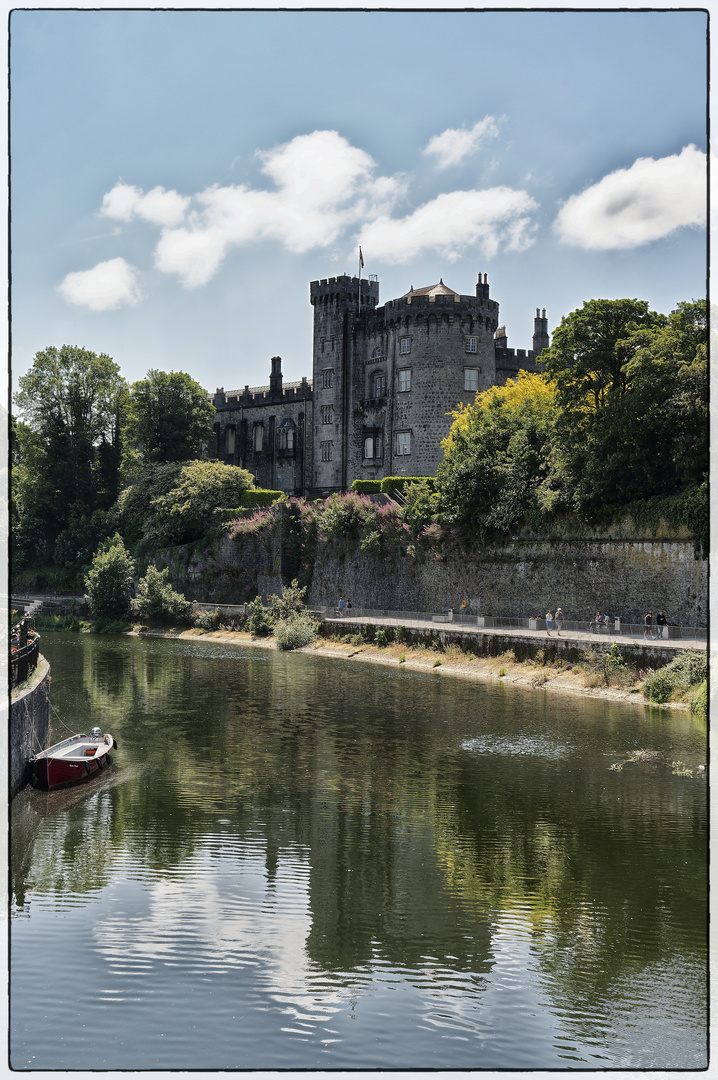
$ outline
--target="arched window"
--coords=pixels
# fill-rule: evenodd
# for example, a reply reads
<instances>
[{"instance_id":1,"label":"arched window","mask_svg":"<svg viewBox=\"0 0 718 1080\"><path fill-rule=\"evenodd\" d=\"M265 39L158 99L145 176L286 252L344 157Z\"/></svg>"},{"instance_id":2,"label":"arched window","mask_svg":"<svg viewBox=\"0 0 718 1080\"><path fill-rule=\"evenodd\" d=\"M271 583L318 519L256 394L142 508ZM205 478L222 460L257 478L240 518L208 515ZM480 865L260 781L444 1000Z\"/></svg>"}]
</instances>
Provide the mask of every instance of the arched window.
<instances>
[{"instance_id":1,"label":"arched window","mask_svg":"<svg viewBox=\"0 0 718 1080\"><path fill-rule=\"evenodd\" d=\"M253 437L254 452L261 452L263 447L263 425L258 423L254 425Z\"/></svg>"},{"instance_id":2,"label":"arched window","mask_svg":"<svg viewBox=\"0 0 718 1080\"><path fill-rule=\"evenodd\" d=\"M295 443L295 426L294 421L290 418L286 418L279 423L277 435L279 451L289 452L293 451Z\"/></svg>"}]
</instances>

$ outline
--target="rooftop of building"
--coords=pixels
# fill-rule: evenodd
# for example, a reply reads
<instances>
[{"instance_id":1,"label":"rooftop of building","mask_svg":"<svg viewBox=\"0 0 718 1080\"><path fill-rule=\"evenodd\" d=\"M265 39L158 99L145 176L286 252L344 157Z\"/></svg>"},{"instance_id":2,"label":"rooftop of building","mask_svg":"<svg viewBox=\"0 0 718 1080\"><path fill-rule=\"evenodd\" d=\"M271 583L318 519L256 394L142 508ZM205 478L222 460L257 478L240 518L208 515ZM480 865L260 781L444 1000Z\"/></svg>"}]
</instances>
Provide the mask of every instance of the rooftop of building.
<instances>
[{"instance_id":1,"label":"rooftop of building","mask_svg":"<svg viewBox=\"0 0 718 1080\"><path fill-rule=\"evenodd\" d=\"M409 298L423 296L451 295L457 297L460 295L448 287L443 283L443 279L440 279L440 283L418 289L411 288L402 298Z\"/></svg>"},{"instance_id":2,"label":"rooftop of building","mask_svg":"<svg viewBox=\"0 0 718 1080\"><path fill-rule=\"evenodd\" d=\"M225 397L239 397L246 393L252 394L265 393L269 393L270 387L267 383L267 385L254 387L242 387L241 389L225 391ZM282 384L282 390L293 389L298 389L304 386L308 385L311 390L312 386L312 379L304 379L296 381L284 381Z\"/></svg>"}]
</instances>

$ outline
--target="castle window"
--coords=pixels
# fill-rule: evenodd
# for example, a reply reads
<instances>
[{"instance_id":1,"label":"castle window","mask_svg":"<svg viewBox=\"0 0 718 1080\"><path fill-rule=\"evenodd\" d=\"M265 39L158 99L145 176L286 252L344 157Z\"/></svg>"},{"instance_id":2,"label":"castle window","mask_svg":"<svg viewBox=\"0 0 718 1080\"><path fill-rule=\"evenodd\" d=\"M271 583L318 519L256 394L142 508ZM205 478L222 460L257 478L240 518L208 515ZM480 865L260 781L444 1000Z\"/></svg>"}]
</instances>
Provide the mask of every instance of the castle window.
<instances>
[{"instance_id":1,"label":"castle window","mask_svg":"<svg viewBox=\"0 0 718 1080\"><path fill-rule=\"evenodd\" d=\"M261 452L263 447L263 424L255 424L253 432L253 443L255 452Z\"/></svg>"},{"instance_id":2,"label":"castle window","mask_svg":"<svg viewBox=\"0 0 718 1080\"><path fill-rule=\"evenodd\" d=\"M322 425L330 425L333 421L333 413L331 405L322 406Z\"/></svg>"},{"instance_id":3,"label":"castle window","mask_svg":"<svg viewBox=\"0 0 718 1080\"><path fill-rule=\"evenodd\" d=\"M382 441L382 435L380 431L373 431L365 434L363 446L363 460L376 460L381 458L383 450Z\"/></svg>"},{"instance_id":4,"label":"castle window","mask_svg":"<svg viewBox=\"0 0 718 1080\"><path fill-rule=\"evenodd\" d=\"M411 434L407 431L399 431L396 435L396 452L397 456L409 455L411 452Z\"/></svg>"},{"instance_id":5,"label":"castle window","mask_svg":"<svg viewBox=\"0 0 718 1080\"><path fill-rule=\"evenodd\" d=\"M322 388L325 389L332 388L333 384L333 369L325 369L322 373Z\"/></svg>"},{"instance_id":6,"label":"castle window","mask_svg":"<svg viewBox=\"0 0 718 1080\"><path fill-rule=\"evenodd\" d=\"M295 425L291 418L285 418L280 424L278 430L278 449L281 451L292 451L294 448Z\"/></svg>"},{"instance_id":7,"label":"castle window","mask_svg":"<svg viewBox=\"0 0 718 1080\"><path fill-rule=\"evenodd\" d=\"M406 392L411 390L411 369L407 368L398 370L398 388L399 392Z\"/></svg>"},{"instance_id":8,"label":"castle window","mask_svg":"<svg viewBox=\"0 0 718 1080\"><path fill-rule=\"evenodd\" d=\"M371 387L370 394L371 398L378 398L384 396L386 389L386 374L382 371L377 371L372 374L371 381Z\"/></svg>"},{"instance_id":9,"label":"castle window","mask_svg":"<svg viewBox=\"0 0 718 1080\"><path fill-rule=\"evenodd\" d=\"M466 353L477 353L477 338L473 337L467 337L466 340Z\"/></svg>"},{"instance_id":10,"label":"castle window","mask_svg":"<svg viewBox=\"0 0 718 1080\"><path fill-rule=\"evenodd\" d=\"M235 451L235 431L234 427L228 427L226 430L226 446L225 450L227 455L234 455Z\"/></svg>"},{"instance_id":11,"label":"castle window","mask_svg":"<svg viewBox=\"0 0 718 1080\"><path fill-rule=\"evenodd\" d=\"M400 338L400 348L399 350L402 355L410 354L411 350L411 339L407 337Z\"/></svg>"},{"instance_id":12,"label":"castle window","mask_svg":"<svg viewBox=\"0 0 718 1080\"><path fill-rule=\"evenodd\" d=\"M478 391L479 381L479 369L475 368L464 368L464 387L465 391L475 392Z\"/></svg>"},{"instance_id":13,"label":"castle window","mask_svg":"<svg viewBox=\"0 0 718 1080\"><path fill-rule=\"evenodd\" d=\"M326 442L321 442L320 446L321 448L321 459L324 463L332 460L332 452L333 444L330 440Z\"/></svg>"}]
</instances>

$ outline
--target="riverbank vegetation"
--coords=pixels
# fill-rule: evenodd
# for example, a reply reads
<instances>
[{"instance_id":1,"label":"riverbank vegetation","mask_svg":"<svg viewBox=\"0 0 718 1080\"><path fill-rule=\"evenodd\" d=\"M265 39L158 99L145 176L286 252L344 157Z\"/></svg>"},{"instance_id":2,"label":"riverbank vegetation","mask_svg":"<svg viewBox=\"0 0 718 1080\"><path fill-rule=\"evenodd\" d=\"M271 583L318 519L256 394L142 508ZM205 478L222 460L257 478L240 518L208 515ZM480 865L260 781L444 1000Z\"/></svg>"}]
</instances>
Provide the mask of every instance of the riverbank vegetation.
<instances>
[{"instance_id":1,"label":"riverbank vegetation","mask_svg":"<svg viewBox=\"0 0 718 1080\"><path fill-rule=\"evenodd\" d=\"M698 555L708 553L706 302L683 302L668 316L653 312L639 300L591 300L562 320L541 360L546 367L540 376L525 373L457 408L436 478L400 478L392 487L394 501L381 506L368 494L355 491L312 502L256 493L250 473L203 457L211 441L213 408L204 390L186 374L151 371L146 378L128 387L111 357L67 346L38 353L15 398L24 419L13 419L11 435L12 485L11 513L13 589L74 591L95 580L94 557L117 548L116 536L137 567L147 568L159 550L188 543L211 545L224 535L268 544L278 525L290 573L305 590L310 584L318 544L355 544L364 555L379 557L395 552L409 559L442 559L450 549L476 550L489 543L505 543L520 532L550 536L632 518L637 525L655 529L661 520L691 530ZM256 582L247 581L248 601L256 591Z\"/></svg>"}]
</instances>

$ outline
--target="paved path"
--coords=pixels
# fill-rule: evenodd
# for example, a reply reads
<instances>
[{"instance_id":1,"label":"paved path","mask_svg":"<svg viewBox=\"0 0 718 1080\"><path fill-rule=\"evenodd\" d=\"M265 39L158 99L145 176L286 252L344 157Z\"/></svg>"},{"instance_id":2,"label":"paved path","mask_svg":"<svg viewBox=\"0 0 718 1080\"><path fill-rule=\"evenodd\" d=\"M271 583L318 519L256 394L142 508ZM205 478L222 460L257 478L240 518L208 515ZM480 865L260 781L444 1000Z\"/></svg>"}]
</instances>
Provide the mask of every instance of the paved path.
<instances>
[{"instance_id":1,"label":"paved path","mask_svg":"<svg viewBox=\"0 0 718 1080\"><path fill-rule=\"evenodd\" d=\"M481 627L455 622L439 622L432 620L425 620L404 618L398 619L378 615L376 616L325 616L325 622L334 625L359 626L369 623L376 625L396 627L401 625L410 628L441 630L451 629L461 633L480 635L490 635L531 640L549 640L546 630L530 630L526 627ZM558 635L556 631L552 631L550 638L580 642L584 644L616 643L630 645L636 644L649 646L654 645L661 648L676 652L687 649L707 649L707 642L698 640L660 639L643 638L643 634L633 635L601 632L593 634L589 631L564 630Z\"/></svg>"}]
</instances>

